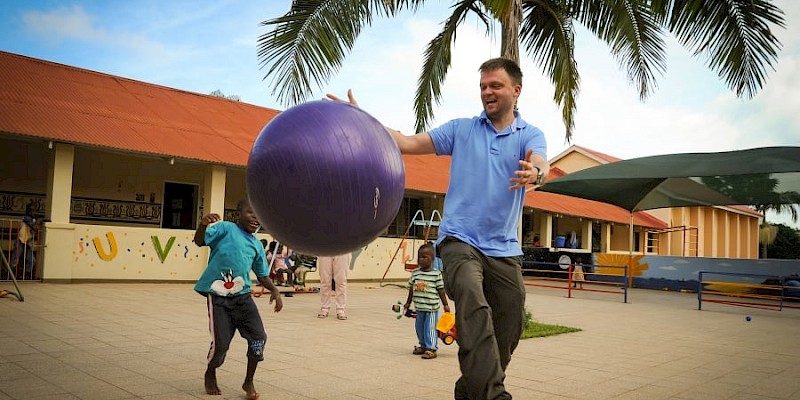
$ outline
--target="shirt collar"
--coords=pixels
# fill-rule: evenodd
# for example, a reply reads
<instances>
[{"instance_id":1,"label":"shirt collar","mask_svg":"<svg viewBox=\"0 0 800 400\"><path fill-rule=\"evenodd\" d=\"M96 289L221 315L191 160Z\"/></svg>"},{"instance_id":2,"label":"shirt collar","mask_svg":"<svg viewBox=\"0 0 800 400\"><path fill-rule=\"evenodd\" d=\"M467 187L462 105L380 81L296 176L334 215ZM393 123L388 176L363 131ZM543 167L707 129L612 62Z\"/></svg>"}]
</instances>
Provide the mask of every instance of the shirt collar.
<instances>
[{"instance_id":1,"label":"shirt collar","mask_svg":"<svg viewBox=\"0 0 800 400\"><path fill-rule=\"evenodd\" d=\"M527 123L521 118L521 115L517 109L513 111L515 118L510 127L509 131L512 133L522 129L526 127ZM482 111L479 117L479 119L483 121L487 126L492 126L491 122L488 118L485 111Z\"/></svg>"}]
</instances>

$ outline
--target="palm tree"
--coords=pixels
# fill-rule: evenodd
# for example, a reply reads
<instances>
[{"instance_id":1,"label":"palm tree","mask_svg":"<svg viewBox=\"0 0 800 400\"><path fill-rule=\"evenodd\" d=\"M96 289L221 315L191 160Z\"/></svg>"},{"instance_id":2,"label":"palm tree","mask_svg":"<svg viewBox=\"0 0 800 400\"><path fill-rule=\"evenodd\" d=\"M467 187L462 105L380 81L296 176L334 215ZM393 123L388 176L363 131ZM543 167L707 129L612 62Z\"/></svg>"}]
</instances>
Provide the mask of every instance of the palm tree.
<instances>
[{"instance_id":1,"label":"palm tree","mask_svg":"<svg viewBox=\"0 0 800 400\"><path fill-rule=\"evenodd\" d=\"M793 222L798 221L798 212L797 207L800 203L800 193L793 191L787 191L781 192L777 191L781 180L776 175L768 174L751 174L747 175L702 177L703 184L735 200L741 200L743 204L751 205L755 210L763 215L768 211L773 211L779 214L785 212L789 213ZM772 245L778 232L778 227L765 221L759 229L759 242L762 246L762 258L767 258L767 248Z\"/></svg>"},{"instance_id":2,"label":"palm tree","mask_svg":"<svg viewBox=\"0 0 800 400\"><path fill-rule=\"evenodd\" d=\"M475 16L489 35L500 25L501 56L520 62L520 45L555 85L554 101L561 107L566 140L571 141L580 79L574 55L576 24L580 24L610 46L611 53L627 70L629 81L638 87L640 99L645 100L655 83L655 75L665 71L665 32L673 33L693 54L707 56L709 64L738 96L750 98L764 85L767 72L776 60L780 43L772 33L771 25L784 27L783 12L767 0L455 0L452 7L452 13L443 23L442 31L428 43L415 97L416 129L422 132L433 119L433 108L441 99L441 87L451 63L451 47L456 37L456 30L468 16ZM273 29L258 38L258 56L261 67L266 69L266 78L272 77L273 92L283 104L297 104L312 94L312 86L323 84L337 71L362 30L378 17L393 17L405 10L415 12L424 6L426 0L293 0L290 10L284 15L260 23Z\"/></svg>"},{"instance_id":3,"label":"palm tree","mask_svg":"<svg viewBox=\"0 0 800 400\"><path fill-rule=\"evenodd\" d=\"M764 214L768 211L773 211L780 214L785 212L789 213L793 222L798 222L798 205L800 205L800 193L795 191L786 191L782 192L776 191L780 183L779 174L750 174L748 175L701 177L702 183L711 188L733 199L740 200L745 204L751 205L757 212Z\"/></svg>"},{"instance_id":4,"label":"palm tree","mask_svg":"<svg viewBox=\"0 0 800 400\"><path fill-rule=\"evenodd\" d=\"M778 226L772 225L768 222L764 222L759 229L759 242L762 246L762 253L761 258L764 259L768 257L767 253L768 247L772 245L775 241L777 237L778 230Z\"/></svg>"}]
</instances>

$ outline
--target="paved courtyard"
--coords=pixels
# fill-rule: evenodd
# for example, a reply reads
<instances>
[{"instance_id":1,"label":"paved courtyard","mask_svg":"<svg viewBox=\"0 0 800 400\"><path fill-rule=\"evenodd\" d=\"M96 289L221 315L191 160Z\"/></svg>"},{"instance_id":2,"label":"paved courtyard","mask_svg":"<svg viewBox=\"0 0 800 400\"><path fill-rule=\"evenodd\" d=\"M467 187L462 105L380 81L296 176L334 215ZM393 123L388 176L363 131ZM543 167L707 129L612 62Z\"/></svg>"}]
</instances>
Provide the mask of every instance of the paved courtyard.
<instances>
[{"instance_id":1,"label":"paved courtyard","mask_svg":"<svg viewBox=\"0 0 800 400\"><path fill-rule=\"evenodd\" d=\"M506 386L516 399L800 399L800 314L799 310L771 311L709 304L698 312L695 294L632 289L626 305L621 296L581 292L568 299L564 290L528 287L527 305L537 321L581 328L581 332L521 341L507 372ZM51 284L29 283L22 286L25 302L0 298L0 400L13 399L243 399L241 385L245 371L244 340L236 336L225 363L217 373L223 396L205 396L202 379L209 340L204 299L191 291L191 284ZM403 288L351 281L349 287L348 320L317 319L319 294L302 294L286 299L283 312L274 314L266 298L257 299L269 336L265 358L256 375L256 386L265 399L451 399L453 383L458 376L457 345L441 346L438 359L426 360L410 354L415 342L412 319L396 319L390 307L407 295ZM0 289L14 289L10 283L2 282Z\"/></svg>"}]
</instances>

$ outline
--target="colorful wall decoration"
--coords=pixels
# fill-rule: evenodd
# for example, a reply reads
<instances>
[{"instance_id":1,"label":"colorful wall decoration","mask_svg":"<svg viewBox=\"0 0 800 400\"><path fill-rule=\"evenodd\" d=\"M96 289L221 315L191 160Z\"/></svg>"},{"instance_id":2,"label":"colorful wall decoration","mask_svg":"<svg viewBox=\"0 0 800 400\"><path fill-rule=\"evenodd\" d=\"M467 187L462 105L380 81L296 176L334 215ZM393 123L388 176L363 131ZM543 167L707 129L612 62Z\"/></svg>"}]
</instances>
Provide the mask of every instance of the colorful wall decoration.
<instances>
[{"instance_id":1,"label":"colorful wall decoration","mask_svg":"<svg viewBox=\"0 0 800 400\"><path fill-rule=\"evenodd\" d=\"M635 287L666 290L697 290L699 271L706 271L783 276L800 275L800 260L760 260L716 258L634 255L632 273L632 285ZM594 253L593 258L594 269L598 274L607 275L619 275L624 274L624 269L615 267L626 266L630 259L630 255L620 254ZM755 284L763 283L764 278L754 277L735 277L727 276L726 280ZM590 276L589 279L603 280L603 276Z\"/></svg>"},{"instance_id":2,"label":"colorful wall decoration","mask_svg":"<svg viewBox=\"0 0 800 400\"><path fill-rule=\"evenodd\" d=\"M187 230L89 225L75 225L72 257L72 280L160 280L193 281L199 277L206 265L209 248L196 246L193 242L194 231ZM386 274L386 280L406 280L409 274L404 269L404 263L413 257L422 241L404 243L401 239L379 238L367 246L354 252L349 278L355 280L376 281ZM317 280L319 276L312 272L307 278L312 281ZM396 260L389 266L392 255L399 249ZM273 240L269 235L257 235L268 240Z\"/></svg>"}]
</instances>

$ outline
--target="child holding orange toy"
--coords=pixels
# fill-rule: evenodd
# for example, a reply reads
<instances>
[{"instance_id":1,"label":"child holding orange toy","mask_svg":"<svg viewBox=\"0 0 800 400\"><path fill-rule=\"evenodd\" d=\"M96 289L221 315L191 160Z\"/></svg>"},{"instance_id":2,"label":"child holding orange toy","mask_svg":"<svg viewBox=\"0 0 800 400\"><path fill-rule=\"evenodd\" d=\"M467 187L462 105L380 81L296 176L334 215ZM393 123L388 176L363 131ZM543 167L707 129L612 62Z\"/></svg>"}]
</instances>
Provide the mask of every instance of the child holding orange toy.
<instances>
[{"instance_id":1,"label":"child holding orange toy","mask_svg":"<svg viewBox=\"0 0 800 400\"><path fill-rule=\"evenodd\" d=\"M441 271L432 268L434 257L434 248L432 244L426 243L418 249L418 269L414 270L409 280L409 291L407 300L404 306L407 310L413 301L416 312L416 318L415 325L419 346L415 346L412 354L419 355L424 359L436 359L438 346L438 337L436 329L439 314L440 300L444 307L445 312L451 312L444 289L444 285Z\"/></svg>"}]
</instances>

